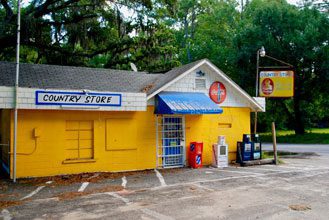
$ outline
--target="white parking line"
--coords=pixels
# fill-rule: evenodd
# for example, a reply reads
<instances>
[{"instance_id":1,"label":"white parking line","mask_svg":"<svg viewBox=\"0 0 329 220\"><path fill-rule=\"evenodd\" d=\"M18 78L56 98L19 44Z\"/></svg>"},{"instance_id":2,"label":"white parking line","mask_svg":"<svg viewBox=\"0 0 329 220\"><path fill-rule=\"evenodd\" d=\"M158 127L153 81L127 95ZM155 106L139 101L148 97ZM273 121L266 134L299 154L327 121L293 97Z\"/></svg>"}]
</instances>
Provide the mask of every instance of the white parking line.
<instances>
[{"instance_id":1,"label":"white parking line","mask_svg":"<svg viewBox=\"0 0 329 220\"><path fill-rule=\"evenodd\" d=\"M208 191L214 192L215 190L208 187L204 186L199 183L193 183L195 184L190 184L199 188L200 188L204 189Z\"/></svg>"},{"instance_id":2,"label":"white parking line","mask_svg":"<svg viewBox=\"0 0 329 220\"><path fill-rule=\"evenodd\" d=\"M23 200L31 197L36 194L46 186L39 186L38 188L26 196L20 199L21 200Z\"/></svg>"},{"instance_id":3,"label":"white parking line","mask_svg":"<svg viewBox=\"0 0 329 220\"><path fill-rule=\"evenodd\" d=\"M317 173L313 174L315 173L312 174L301 176L286 178L281 178L284 179L289 181L290 180L294 180L302 178L308 178L316 176L325 174L329 173L329 171L324 171L326 172L321 172Z\"/></svg>"},{"instance_id":4,"label":"white parking line","mask_svg":"<svg viewBox=\"0 0 329 220\"><path fill-rule=\"evenodd\" d=\"M123 178L122 176L122 186L125 190L127 184L127 180L125 175Z\"/></svg>"},{"instance_id":5,"label":"white parking line","mask_svg":"<svg viewBox=\"0 0 329 220\"><path fill-rule=\"evenodd\" d=\"M144 209L140 209L140 211L156 219L163 220L172 220L174 219L170 217L157 212L151 210L146 208L142 208ZM106 194L114 197L121 200L122 201L127 205L129 205L133 203L128 199L123 197L114 192L108 192L104 194Z\"/></svg>"},{"instance_id":6,"label":"white parking line","mask_svg":"<svg viewBox=\"0 0 329 220\"><path fill-rule=\"evenodd\" d=\"M148 215L156 219L161 220L174 220L174 218L167 216L151 210L146 208L142 208L144 209L140 209L143 213Z\"/></svg>"},{"instance_id":7,"label":"white parking line","mask_svg":"<svg viewBox=\"0 0 329 220\"><path fill-rule=\"evenodd\" d=\"M89 182L83 182L78 191L78 192L82 192L86 189L89 184Z\"/></svg>"},{"instance_id":8,"label":"white parking line","mask_svg":"<svg viewBox=\"0 0 329 220\"><path fill-rule=\"evenodd\" d=\"M3 209L1 212L0 217L2 217L3 220L11 220L12 218L11 214L10 213L7 209Z\"/></svg>"},{"instance_id":9,"label":"white parking line","mask_svg":"<svg viewBox=\"0 0 329 220\"><path fill-rule=\"evenodd\" d=\"M282 174L298 172L303 172L301 171L280 171L282 172L269 173L253 174L251 175L237 176L222 178L213 179L205 180L201 180L190 182L178 183L167 185L165 186L167 187L184 186L194 184L205 183L214 182L218 182L222 181L238 179L249 178L254 178L263 179L263 178L268 176ZM153 191L156 190L161 189L164 187L154 187L148 189Z\"/></svg>"},{"instance_id":10,"label":"white parking line","mask_svg":"<svg viewBox=\"0 0 329 220\"><path fill-rule=\"evenodd\" d=\"M235 173L246 174L250 174L259 175L263 173L252 172L242 171L231 170L223 169L219 169L221 170L216 170L216 172L228 172Z\"/></svg>"},{"instance_id":11,"label":"white parking line","mask_svg":"<svg viewBox=\"0 0 329 220\"><path fill-rule=\"evenodd\" d=\"M240 167L237 169L246 170L253 170L258 171L256 170L261 171L269 171L278 172L285 171L287 170L281 169L278 167L278 169L270 169L263 167L265 168L253 167Z\"/></svg>"},{"instance_id":12,"label":"white parking line","mask_svg":"<svg viewBox=\"0 0 329 220\"><path fill-rule=\"evenodd\" d=\"M106 194L110 195L121 200L127 205L131 204L131 201L130 203L129 199L123 197L114 192L107 192Z\"/></svg>"},{"instance_id":13,"label":"white parking line","mask_svg":"<svg viewBox=\"0 0 329 220\"><path fill-rule=\"evenodd\" d=\"M164 179L160 172L156 169L153 170L155 171L157 178L158 176L159 182L160 180L161 187L167 186L167 184L166 184Z\"/></svg>"},{"instance_id":14,"label":"white parking line","mask_svg":"<svg viewBox=\"0 0 329 220\"><path fill-rule=\"evenodd\" d=\"M281 165L281 167L292 169L305 170L303 171L316 170L325 169L329 169L329 167L317 166L293 166Z\"/></svg>"}]
</instances>

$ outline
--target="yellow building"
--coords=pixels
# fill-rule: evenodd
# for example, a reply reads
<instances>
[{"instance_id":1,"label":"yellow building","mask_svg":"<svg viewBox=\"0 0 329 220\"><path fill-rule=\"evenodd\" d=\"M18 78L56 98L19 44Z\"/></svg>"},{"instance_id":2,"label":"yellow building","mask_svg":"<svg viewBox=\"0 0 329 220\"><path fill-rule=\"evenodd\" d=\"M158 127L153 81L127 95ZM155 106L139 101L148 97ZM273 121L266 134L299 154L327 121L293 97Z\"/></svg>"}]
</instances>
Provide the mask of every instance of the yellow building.
<instances>
[{"instance_id":1,"label":"yellow building","mask_svg":"<svg viewBox=\"0 0 329 220\"><path fill-rule=\"evenodd\" d=\"M252 111L264 111L263 103L251 97L220 70L207 60L200 60L162 74L151 74L140 72L61 66L26 64L20 64L20 85L18 96L17 163L13 165L13 134L14 116L13 112L15 63L0 62L0 74L1 166L13 179L13 169L16 168L16 178L89 172L138 170L187 166L189 143L194 141L203 142L204 146L203 157L203 165L211 164L212 154L212 144L216 143L219 135L225 135L229 148L229 161L235 160L237 141L241 141L243 134L250 133L250 115Z\"/></svg>"}]
</instances>

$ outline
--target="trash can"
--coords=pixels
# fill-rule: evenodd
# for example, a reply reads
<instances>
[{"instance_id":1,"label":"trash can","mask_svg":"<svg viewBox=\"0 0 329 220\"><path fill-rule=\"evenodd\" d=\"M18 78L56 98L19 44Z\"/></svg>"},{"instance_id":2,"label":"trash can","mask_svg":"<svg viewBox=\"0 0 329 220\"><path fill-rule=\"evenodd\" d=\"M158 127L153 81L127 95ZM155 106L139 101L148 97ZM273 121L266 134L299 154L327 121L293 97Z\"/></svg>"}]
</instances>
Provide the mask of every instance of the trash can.
<instances>
[{"instance_id":1,"label":"trash can","mask_svg":"<svg viewBox=\"0 0 329 220\"><path fill-rule=\"evenodd\" d=\"M192 142L190 143L189 154L189 163L190 167L195 168L201 168L202 166L202 158L203 146L203 142Z\"/></svg>"}]
</instances>

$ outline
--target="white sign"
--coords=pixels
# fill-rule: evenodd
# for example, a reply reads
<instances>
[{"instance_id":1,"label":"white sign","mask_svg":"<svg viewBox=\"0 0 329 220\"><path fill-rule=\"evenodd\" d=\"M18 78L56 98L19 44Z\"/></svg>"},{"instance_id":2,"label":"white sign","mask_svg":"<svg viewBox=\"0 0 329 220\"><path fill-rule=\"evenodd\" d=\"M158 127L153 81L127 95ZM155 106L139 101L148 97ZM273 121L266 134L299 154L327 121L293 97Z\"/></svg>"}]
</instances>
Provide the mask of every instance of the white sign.
<instances>
[{"instance_id":1,"label":"white sign","mask_svg":"<svg viewBox=\"0 0 329 220\"><path fill-rule=\"evenodd\" d=\"M121 101L122 97L121 94L98 93L94 93L72 92L67 92L47 91L36 91L36 105L64 105L97 106L121 106Z\"/></svg>"}]
</instances>

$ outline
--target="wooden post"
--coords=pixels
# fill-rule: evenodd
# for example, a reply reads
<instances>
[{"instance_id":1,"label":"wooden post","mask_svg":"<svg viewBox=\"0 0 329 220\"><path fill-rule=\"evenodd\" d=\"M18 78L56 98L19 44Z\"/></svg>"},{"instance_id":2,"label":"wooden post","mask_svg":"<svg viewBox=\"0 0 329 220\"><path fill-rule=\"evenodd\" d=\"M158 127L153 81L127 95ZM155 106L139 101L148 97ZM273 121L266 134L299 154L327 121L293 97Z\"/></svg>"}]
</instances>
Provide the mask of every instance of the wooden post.
<instances>
[{"instance_id":1,"label":"wooden post","mask_svg":"<svg viewBox=\"0 0 329 220\"><path fill-rule=\"evenodd\" d=\"M276 135L275 122L272 122L272 133L273 143L273 147L274 161L276 165L278 164L277 151Z\"/></svg>"},{"instance_id":2,"label":"wooden post","mask_svg":"<svg viewBox=\"0 0 329 220\"><path fill-rule=\"evenodd\" d=\"M254 134L257 134L257 111L255 111L255 115L253 116L255 116L254 121Z\"/></svg>"}]
</instances>

